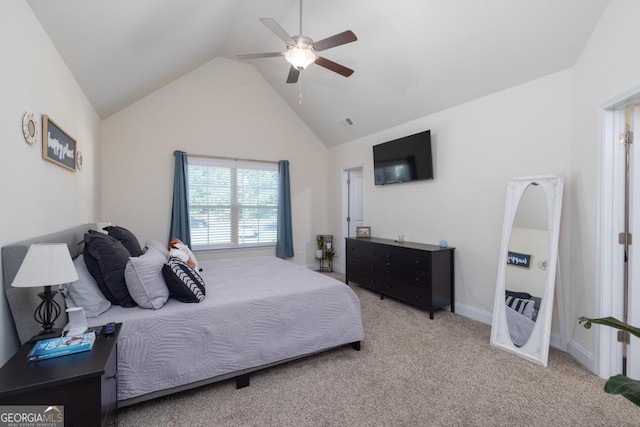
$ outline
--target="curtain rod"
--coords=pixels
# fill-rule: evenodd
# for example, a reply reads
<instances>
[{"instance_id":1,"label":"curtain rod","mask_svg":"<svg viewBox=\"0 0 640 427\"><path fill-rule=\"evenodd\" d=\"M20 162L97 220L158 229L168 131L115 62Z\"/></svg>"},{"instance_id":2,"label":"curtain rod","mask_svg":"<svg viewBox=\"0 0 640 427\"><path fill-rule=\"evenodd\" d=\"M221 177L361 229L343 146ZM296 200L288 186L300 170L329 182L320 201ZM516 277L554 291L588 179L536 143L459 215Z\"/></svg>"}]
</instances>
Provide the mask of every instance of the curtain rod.
<instances>
[{"instance_id":1,"label":"curtain rod","mask_svg":"<svg viewBox=\"0 0 640 427\"><path fill-rule=\"evenodd\" d=\"M238 158L219 156L202 155L200 154L187 153L187 156L191 156L204 158L215 159L227 160L240 161L247 161L254 162L269 163L278 164L278 161L259 160L253 159L242 158Z\"/></svg>"}]
</instances>

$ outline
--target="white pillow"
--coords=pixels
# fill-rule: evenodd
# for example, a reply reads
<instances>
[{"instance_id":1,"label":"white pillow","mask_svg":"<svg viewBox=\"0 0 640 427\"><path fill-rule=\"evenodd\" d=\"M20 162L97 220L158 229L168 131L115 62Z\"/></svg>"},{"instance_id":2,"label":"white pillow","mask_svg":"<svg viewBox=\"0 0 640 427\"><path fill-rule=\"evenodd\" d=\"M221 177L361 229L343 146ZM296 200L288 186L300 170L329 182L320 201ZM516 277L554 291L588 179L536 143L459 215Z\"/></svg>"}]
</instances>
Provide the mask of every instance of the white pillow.
<instances>
[{"instance_id":1,"label":"white pillow","mask_svg":"<svg viewBox=\"0 0 640 427\"><path fill-rule=\"evenodd\" d=\"M150 309L158 309L162 308L169 298L169 291L162 275L162 268L167 259L161 251L153 247L149 247L147 251L142 255L138 257L131 257L126 265L124 273L126 285L130 295L133 299L140 307Z\"/></svg>"},{"instance_id":2,"label":"white pillow","mask_svg":"<svg viewBox=\"0 0 640 427\"><path fill-rule=\"evenodd\" d=\"M60 286L61 291L65 297L65 301L68 308L79 307L83 307L86 317L97 317L106 311L111 307L111 303L106 299L100 290L95 280L89 272L86 266L83 255L79 255L74 261L74 265L76 269L79 279L78 281Z\"/></svg>"},{"instance_id":3,"label":"white pillow","mask_svg":"<svg viewBox=\"0 0 640 427\"><path fill-rule=\"evenodd\" d=\"M148 249L152 248L156 249L164 254L168 260L169 256L169 252L166 246L166 245L154 240L147 240L145 244L145 251L150 250Z\"/></svg>"}]
</instances>

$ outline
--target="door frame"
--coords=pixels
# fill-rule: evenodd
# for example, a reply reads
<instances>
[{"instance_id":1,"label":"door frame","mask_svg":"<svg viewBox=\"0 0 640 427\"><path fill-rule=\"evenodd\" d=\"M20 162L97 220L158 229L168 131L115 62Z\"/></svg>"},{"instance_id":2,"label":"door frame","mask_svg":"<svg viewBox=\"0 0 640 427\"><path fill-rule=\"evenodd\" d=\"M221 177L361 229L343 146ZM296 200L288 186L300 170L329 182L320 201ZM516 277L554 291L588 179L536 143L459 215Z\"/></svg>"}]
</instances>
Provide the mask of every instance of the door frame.
<instances>
[{"instance_id":1,"label":"door frame","mask_svg":"<svg viewBox=\"0 0 640 427\"><path fill-rule=\"evenodd\" d=\"M600 142L597 202L598 210L597 215L596 300L596 317L614 316L621 318L623 311L623 287L612 287L611 283L622 283L624 252L623 246L618 243L618 233L624 230L623 218L624 200L624 167L625 157L624 150L619 143L619 134L625 131L625 122L624 109L640 102L640 85L637 85L602 103L599 108L600 124ZM600 327L595 329L594 372L601 377L607 378L622 371L622 345L617 342L617 332L612 328Z\"/></svg>"},{"instance_id":2,"label":"door frame","mask_svg":"<svg viewBox=\"0 0 640 427\"><path fill-rule=\"evenodd\" d=\"M347 182L348 173L354 169L358 169L362 170L363 180L363 190L362 199L363 207L365 204L365 195L364 189L366 182L366 167L361 163L351 165L341 168L341 185L342 201L340 223L341 224L340 228L341 236L339 236L341 248L344 248L344 238L347 237L348 230L347 229L345 220L348 213L348 205L349 201L348 198L349 196ZM344 265L345 257L343 257L339 264L340 268Z\"/></svg>"}]
</instances>

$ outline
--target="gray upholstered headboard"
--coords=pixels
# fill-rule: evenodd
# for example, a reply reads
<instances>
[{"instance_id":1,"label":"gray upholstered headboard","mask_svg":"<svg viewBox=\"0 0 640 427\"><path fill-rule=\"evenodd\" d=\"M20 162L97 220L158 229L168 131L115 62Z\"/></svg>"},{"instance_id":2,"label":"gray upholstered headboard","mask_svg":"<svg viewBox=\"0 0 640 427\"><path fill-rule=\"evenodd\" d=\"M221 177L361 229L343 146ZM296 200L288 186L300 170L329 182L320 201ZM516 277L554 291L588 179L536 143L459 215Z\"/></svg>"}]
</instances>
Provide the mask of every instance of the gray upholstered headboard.
<instances>
[{"instance_id":1,"label":"gray upholstered headboard","mask_svg":"<svg viewBox=\"0 0 640 427\"><path fill-rule=\"evenodd\" d=\"M73 259L83 252L83 244L84 234L90 229L95 229L95 224L85 224L70 229L9 245L2 247L2 259L3 281L5 293L14 322L15 328L20 342L24 343L40 331L41 327L33 318L34 311L41 300L37 294L44 290L39 288L13 288L11 285L31 244L38 243L66 243ZM59 292L54 298L62 306L63 312L56 322L55 327L62 328L67 322L67 318L63 298Z\"/></svg>"}]
</instances>

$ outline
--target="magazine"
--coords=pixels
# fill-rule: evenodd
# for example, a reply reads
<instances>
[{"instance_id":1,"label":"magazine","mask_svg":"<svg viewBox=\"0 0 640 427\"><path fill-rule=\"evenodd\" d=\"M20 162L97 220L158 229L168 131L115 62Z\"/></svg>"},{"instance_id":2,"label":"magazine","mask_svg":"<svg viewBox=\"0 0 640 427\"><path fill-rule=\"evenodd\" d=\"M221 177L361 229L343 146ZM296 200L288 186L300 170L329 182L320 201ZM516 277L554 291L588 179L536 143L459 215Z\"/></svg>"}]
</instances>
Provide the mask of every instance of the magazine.
<instances>
[{"instance_id":1,"label":"magazine","mask_svg":"<svg viewBox=\"0 0 640 427\"><path fill-rule=\"evenodd\" d=\"M87 351L91 350L96 338L95 331L82 334L42 340L37 341L29 353L27 358L29 362L47 359Z\"/></svg>"}]
</instances>

